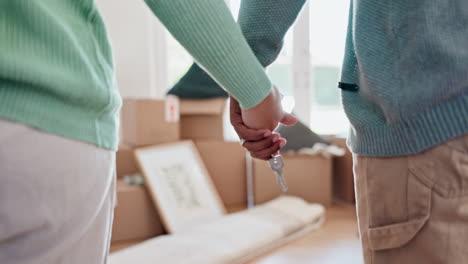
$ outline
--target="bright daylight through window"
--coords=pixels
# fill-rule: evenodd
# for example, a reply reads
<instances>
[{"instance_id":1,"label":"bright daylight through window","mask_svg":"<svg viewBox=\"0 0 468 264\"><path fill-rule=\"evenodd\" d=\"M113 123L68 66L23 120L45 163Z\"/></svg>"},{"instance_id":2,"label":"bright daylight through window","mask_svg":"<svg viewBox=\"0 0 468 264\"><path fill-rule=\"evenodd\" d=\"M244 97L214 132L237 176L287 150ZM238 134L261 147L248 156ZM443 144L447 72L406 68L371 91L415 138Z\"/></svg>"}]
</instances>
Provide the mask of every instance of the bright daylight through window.
<instances>
[{"instance_id":1,"label":"bright daylight through window","mask_svg":"<svg viewBox=\"0 0 468 264\"><path fill-rule=\"evenodd\" d=\"M310 11L310 23L303 30L309 30L310 38L310 59L311 97L309 101L310 117L310 127L319 134L344 134L348 132L349 123L342 109L340 95L337 85L339 80L344 49L349 5L349 1L337 0L328 0L324 1L309 1L308 7ZM293 96L293 87L294 83L292 69L292 58L294 45L293 40L293 30L291 29L286 36L283 49L277 60L267 69L268 74L272 80L286 96ZM167 33L167 40L168 56L167 60L169 86L175 84L183 75L193 61L186 51ZM240 0L229 0L228 2L232 10L234 17L237 17Z\"/></svg>"}]
</instances>

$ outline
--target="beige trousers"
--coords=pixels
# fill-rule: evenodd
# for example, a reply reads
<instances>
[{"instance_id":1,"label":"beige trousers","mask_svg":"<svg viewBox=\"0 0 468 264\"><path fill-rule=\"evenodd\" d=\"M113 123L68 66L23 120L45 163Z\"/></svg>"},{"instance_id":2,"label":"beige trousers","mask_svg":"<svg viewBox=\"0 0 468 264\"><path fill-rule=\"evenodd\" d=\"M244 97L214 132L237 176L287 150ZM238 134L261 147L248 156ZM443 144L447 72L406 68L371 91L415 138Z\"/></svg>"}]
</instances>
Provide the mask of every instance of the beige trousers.
<instances>
[{"instance_id":1,"label":"beige trousers","mask_svg":"<svg viewBox=\"0 0 468 264\"><path fill-rule=\"evenodd\" d=\"M92 145L41 132L20 124L0 120L0 264L101 264L105 263L109 246L114 200L114 165L115 155L113 151L98 148Z\"/></svg>"},{"instance_id":2,"label":"beige trousers","mask_svg":"<svg viewBox=\"0 0 468 264\"><path fill-rule=\"evenodd\" d=\"M468 263L468 134L416 155L388 158L375 158L359 156L354 156L355 181L358 219L361 239L366 264L414 264L418 263L431 264L461 264Z\"/></svg>"}]
</instances>

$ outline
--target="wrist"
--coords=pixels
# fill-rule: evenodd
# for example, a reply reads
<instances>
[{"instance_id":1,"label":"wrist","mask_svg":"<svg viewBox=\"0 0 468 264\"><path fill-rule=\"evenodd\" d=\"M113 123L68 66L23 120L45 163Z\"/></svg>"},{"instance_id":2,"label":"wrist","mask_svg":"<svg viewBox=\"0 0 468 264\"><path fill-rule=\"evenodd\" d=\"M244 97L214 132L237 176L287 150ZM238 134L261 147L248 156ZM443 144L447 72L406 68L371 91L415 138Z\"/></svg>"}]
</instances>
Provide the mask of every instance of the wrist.
<instances>
[{"instance_id":1,"label":"wrist","mask_svg":"<svg viewBox=\"0 0 468 264\"><path fill-rule=\"evenodd\" d=\"M282 116L283 111L281 105L281 95L277 89L274 86L270 93L260 103L253 107L248 109L242 109L242 115L244 124L248 127L255 129L268 129L272 131L277 127L278 123Z\"/></svg>"}]
</instances>

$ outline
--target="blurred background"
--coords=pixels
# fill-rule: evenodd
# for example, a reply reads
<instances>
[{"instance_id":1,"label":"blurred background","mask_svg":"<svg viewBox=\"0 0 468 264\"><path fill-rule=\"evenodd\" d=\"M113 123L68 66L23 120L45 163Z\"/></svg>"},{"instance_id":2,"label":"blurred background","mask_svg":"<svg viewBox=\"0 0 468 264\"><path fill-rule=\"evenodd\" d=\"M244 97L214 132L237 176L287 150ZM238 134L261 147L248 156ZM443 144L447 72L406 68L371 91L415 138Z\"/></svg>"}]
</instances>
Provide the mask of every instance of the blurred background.
<instances>
[{"instance_id":1,"label":"blurred background","mask_svg":"<svg viewBox=\"0 0 468 264\"><path fill-rule=\"evenodd\" d=\"M285 194L292 198L285 200L266 161L251 160L232 133L226 113L226 99L200 100L181 100L165 98L167 91L180 80L193 62L192 58L151 13L143 1L112 0L96 0L108 27L115 59L118 85L123 98L121 143L117 155L117 204L112 234L110 264L146 263L157 257L159 263L232 263L232 254L213 256L215 262L208 262L200 256L209 257L216 251L209 248L229 244L241 256L236 263L263 264L292 263L345 263L362 264L354 204L354 190L351 155L344 140L350 126L341 106L340 91L337 87L339 81L344 50L349 6L349 0L309 1L303 8L299 17L284 39L284 46L277 60L267 68L268 75L290 102L294 102L294 112L304 124L295 134L309 134L307 150L284 153L286 177L289 189ZM199 225L188 235L171 229L175 224L167 219L173 212L161 208L168 193L150 180L162 176L150 173L158 166L174 164L170 178L179 177L207 186L218 199L222 217ZM205 167L205 176L195 181L196 175L183 169L183 163L177 165L178 158L191 153L197 156L187 170L194 171L197 166ZM183 200L182 193L193 192L196 198L196 187L192 190L174 182L171 190ZM241 0L225 0L236 19ZM235 226L251 216L260 217L249 226ZM279 223L277 229L265 230L272 218ZM177 262L180 251L191 260ZM178 147L187 146L186 153L174 154ZM153 149L136 154L141 147ZM216 237L222 240L210 240L210 231ZM255 226L263 220L265 225ZM159 260L164 256L172 260ZM209 225L219 228L211 230ZM309 128L321 136L312 133Z\"/></svg>"},{"instance_id":2,"label":"blurred background","mask_svg":"<svg viewBox=\"0 0 468 264\"><path fill-rule=\"evenodd\" d=\"M349 1L336 0L310 1L305 5L298 20L286 35L284 47L279 57L267 70L270 77L284 94L295 99L295 113L318 134L345 134L350 126L341 107L339 92L337 88L344 51ZM123 97L162 97L185 73L193 61L191 57L159 22L142 1L125 1L121 0L111 1L99 0L98 3L109 28L116 60L118 84ZM241 0L226 0L236 19Z\"/></svg>"}]
</instances>

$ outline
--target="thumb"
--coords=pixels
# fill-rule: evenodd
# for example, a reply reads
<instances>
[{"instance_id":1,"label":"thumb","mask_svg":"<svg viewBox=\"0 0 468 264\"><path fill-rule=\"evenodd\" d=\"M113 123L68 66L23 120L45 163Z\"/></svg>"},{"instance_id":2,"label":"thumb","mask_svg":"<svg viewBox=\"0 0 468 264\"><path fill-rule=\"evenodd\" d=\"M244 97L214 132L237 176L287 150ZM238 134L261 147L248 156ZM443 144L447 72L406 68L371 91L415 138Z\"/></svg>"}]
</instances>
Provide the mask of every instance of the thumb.
<instances>
[{"instance_id":1,"label":"thumb","mask_svg":"<svg viewBox=\"0 0 468 264\"><path fill-rule=\"evenodd\" d=\"M281 118L280 123L286 126L291 126L295 125L298 121L298 119L293 115L288 113L284 113L282 119Z\"/></svg>"}]
</instances>

